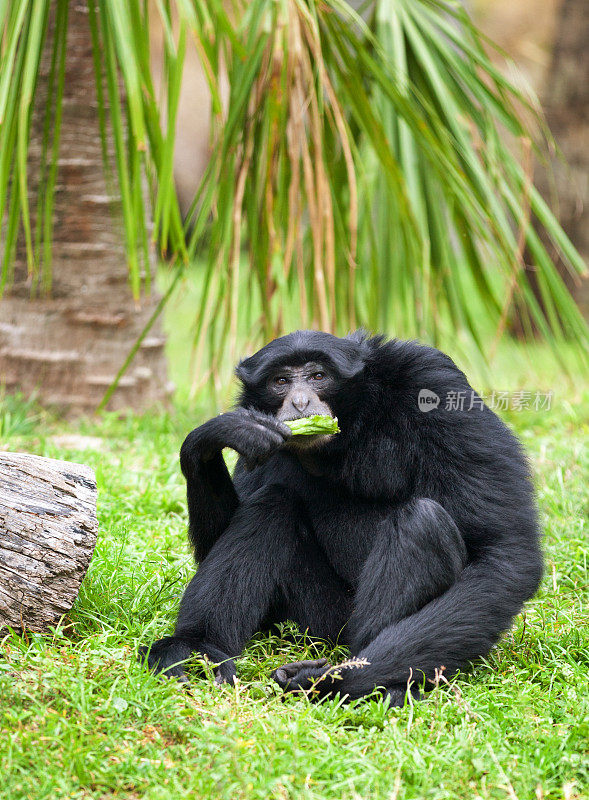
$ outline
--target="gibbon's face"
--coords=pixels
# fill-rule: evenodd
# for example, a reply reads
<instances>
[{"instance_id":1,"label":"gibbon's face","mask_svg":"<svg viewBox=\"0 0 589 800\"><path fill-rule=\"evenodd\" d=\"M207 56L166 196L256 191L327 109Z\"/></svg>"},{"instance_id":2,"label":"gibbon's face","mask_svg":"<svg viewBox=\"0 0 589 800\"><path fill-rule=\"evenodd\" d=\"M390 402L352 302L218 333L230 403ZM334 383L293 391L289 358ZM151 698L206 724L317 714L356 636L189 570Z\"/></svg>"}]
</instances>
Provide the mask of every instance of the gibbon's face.
<instances>
[{"instance_id":1,"label":"gibbon's face","mask_svg":"<svg viewBox=\"0 0 589 800\"><path fill-rule=\"evenodd\" d=\"M279 404L275 415L281 422L315 415L333 416L332 410L323 397L333 387L334 379L327 366L317 361L311 361L299 366L280 365L267 377L267 391ZM288 443L289 449L308 449L320 446L329 440L329 435L295 436Z\"/></svg>"}]
</instances>

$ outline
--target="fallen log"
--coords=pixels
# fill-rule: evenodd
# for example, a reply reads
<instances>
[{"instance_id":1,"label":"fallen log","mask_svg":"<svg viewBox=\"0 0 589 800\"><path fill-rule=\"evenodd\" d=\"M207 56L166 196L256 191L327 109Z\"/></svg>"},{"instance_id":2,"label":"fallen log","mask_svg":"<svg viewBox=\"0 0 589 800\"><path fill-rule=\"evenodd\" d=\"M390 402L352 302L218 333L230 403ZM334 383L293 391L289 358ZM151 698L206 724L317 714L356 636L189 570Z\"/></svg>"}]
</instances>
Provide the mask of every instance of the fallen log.
<instances>
[{"instance_id":1,"label":"fallen log","mask_svg":"<svg viewBox=\"0 0 589 800\"><path fill-rule=\"evenodd\" d=\"M86 465L20 453L0 452L0 630L8 626L20 630L43 631L70 610L77 595L95 546L97 533L96 502L97 491L94 471Z\"/></svg>"}]
</instances>

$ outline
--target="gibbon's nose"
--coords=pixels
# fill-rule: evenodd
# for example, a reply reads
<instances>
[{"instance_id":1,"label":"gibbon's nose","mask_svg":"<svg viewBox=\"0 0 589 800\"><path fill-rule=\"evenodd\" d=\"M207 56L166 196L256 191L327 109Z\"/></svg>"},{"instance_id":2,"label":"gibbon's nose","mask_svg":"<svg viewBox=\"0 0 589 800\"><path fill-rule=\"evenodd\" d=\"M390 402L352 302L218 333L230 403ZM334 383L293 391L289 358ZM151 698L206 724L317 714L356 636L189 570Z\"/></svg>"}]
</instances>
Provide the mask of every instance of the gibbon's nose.
<instances>
[{"instance_id":1,"label":"gibbon's nose","mask_svg":"<svg viewBox=\"0 0 589 800\"><path fill-rule=\"evenodd\" d=\"M310 399L305 393L301 392L295 392L291 398L291 402L294 407L298 412L303 413L309 405Z\"/></svg>"}]
</instances>

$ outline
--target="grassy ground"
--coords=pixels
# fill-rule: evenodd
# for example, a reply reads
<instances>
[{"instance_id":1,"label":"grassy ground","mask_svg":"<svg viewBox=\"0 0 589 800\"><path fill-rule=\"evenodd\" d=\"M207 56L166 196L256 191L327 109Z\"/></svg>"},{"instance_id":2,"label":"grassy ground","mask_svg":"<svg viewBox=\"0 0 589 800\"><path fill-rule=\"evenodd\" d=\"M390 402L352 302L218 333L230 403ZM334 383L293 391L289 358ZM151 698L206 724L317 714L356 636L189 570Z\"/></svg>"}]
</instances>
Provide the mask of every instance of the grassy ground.
<instances>
[{"instance_id":1,"label":"grassy ground","mask_svg":"<svg viewBox=\"0 0 589 800\"><path fill-rule=\"evenodd\" d=\"M176 454L184 434L202 419L202 410L120 419L111 416L69 427L46 418L37 419L20 403L0 402L0 433L4 448L87 462L95 468L98 482L100 535L92 563L72 613L48 636L8 636L0 641L0 797L9 800L55 798L278 798L332 799L392 798L586 798L589 640L587 630L587 537L589 390L558 385L551 411L511 413L508 419L523 439L533 462L545 534L546 573L541 590L486 662L431 693L425 701L404 709L387 711L380 702L370 700L344 706L334 701L317 706L293 696L283 700L269 679L269 672L283 662L331 654L321 643L261 637L252 642L238 665L240 682L236 688L216 688L210 678L196 679L191 695L146 673L134 659L138 645L170 631L181 591L193 569L186 543L184 491Z\"/></svg>"}]
</instances>

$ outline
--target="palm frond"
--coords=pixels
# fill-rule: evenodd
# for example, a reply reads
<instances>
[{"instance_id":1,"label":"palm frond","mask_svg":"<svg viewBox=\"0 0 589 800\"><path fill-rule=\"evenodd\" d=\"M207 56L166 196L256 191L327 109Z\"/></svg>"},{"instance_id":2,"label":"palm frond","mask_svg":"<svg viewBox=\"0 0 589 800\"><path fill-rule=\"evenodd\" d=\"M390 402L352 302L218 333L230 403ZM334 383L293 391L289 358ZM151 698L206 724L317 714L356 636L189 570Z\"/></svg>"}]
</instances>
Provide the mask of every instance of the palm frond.
<instances>
[{"instance_id":1,"label":"palm frond","mask_svg":"<svg viewBox=\"0 0 589 800\"><path fill-rule=\"evenodd\" d=\"M235 22L235 31L249 57L237 60L229 47L225 53L231 93L210 176L215 185L212 243L208 274L216 273L215 301L205 302L197 326L198 352L217 352L239 335L238 316L253 345L295 323L344 332L354 323L447 345L459 333L485 354L489 340L502 335L515 299L558 356L560 341L566 337L587 345L587 327L530 221L538 218L571 272L584 273L585 266L532 184L531 154L541 152L544 126L535 101L525 97L495 69L483 46L483 40L460 4L425 0L378 0L369 25L341 1L269 3L257 0ZM534 256L539 297L531 288L523 261L525 248ZM241 236L247 240L247 281L239 276ZM197 361L195 388L207 373ZM301 314L287 315L298 301ZM539 141L523 122L524 112Z\"/></svg>"},{"instance_id":2,"label":"palm frond","mask_svg":"<svg viewBox=\"0 0 589 800\"><path fill-rule=\"evenodd\" d=\"M441 345L458 335L485 354L489 341L503 334L514 301L555 350L565 336L587 348L588 330L531 221L542 225L564 264L577 275L586 267L533 185L532 157L542 151L543 124L535 100L524 97L496 68L487 54L487 43L459 3L452 0L379 0L366 4L361 18L345 0L253 0L246 2L179 0L127 0L89 0L101 131L114 139L114 168L121 195L131 283L138 297L150 238L185 264L194 260L206 229L209 255L200 275L202 291L195 327L195 388L220 369L220 353L250 346L298 324L342 332L357 324L407 336L420 336ZM51 0L24 0L0 7L0 215L4 220L2 286L9 282L11 259L19 229L24 237L33 279L50 259L51 215L64 53L67 0L58 0L59 26L54 41L50 118L53 141L46 140L47 182L40 233L33 235L28 207L26 162L32 105ZM183 221L172 182L178 100L188 40L195 44L210 86L213 121L213 154L187 219ZM153 13L159 16L164 42L164 108L155 91L151 72L149 32ZM523 261L525 251L533 255L537 290L533 291ZM147 180L152 194L153 231L142 201Z\"/></svg>"}]
</instances>

